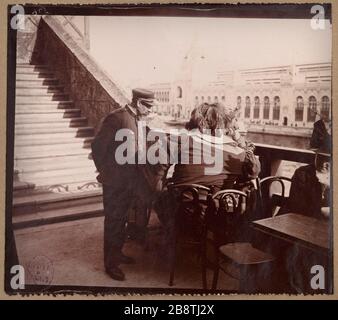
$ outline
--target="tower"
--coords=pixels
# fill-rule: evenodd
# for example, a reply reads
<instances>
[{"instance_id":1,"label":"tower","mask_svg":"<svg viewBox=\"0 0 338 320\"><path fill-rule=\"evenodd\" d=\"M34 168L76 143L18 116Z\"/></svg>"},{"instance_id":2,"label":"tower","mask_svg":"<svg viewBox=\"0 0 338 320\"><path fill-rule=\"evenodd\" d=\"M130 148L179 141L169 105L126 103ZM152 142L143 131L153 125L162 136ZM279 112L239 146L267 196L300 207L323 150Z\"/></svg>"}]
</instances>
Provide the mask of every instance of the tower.
<instances>
[{"instance_id":1,"label":"tower","mask_svg":"<svg viewBox=\"0 0 338 320\"><path fill-rule=\"evenodd\" d=\"M208 61L203 49L199 46L198 46L196 37L194 37L191 46L183 58L182 62L177 74L173 85L174 103L174 109L172 113L173 116L181 118L189 118L194 105L194 89L207 84L209 80L210 75L207 65Z\"/></svg>"}]
</instances>

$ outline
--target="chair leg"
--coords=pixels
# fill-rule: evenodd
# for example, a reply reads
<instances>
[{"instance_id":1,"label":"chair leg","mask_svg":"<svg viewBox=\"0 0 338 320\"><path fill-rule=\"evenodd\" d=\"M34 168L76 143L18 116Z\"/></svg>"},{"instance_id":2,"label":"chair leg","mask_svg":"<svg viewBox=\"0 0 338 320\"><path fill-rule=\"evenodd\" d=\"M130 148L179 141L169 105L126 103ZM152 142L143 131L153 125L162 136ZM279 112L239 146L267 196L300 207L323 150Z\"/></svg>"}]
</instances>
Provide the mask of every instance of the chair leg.
<instances>
[{"instance_id":1,"label":"chair leg","mask_svg":"<svg viewBox=\"0 0 338 320\"><path fill-rule=\"evenodd\" d=\"M172 249L170 253L170 273L169 282L169 286L173 286L174 282L175 270L176 263L177 245L177 241L175 238L175 242Z\"/></svg>"},{"instance_id":2,"label":"chair leg","mask_svg":"<svg viewBox=\"0 0 338 320\"><path fill-rule=\"evenodd\" d=\"M176 214L175 217L175 222L174 220L173 229L171 226L169 229L169 245L170 265L170 269L169 286L173 286L174 280L175 271L177 250L178 240L178 228L177 223L178 220Z\"/></svg>"},{"instance_id":3,"label":"chair leg","mask_svg":"<svg viewBox=\"0 0 338 320\"><path fill-rule=\"evenodd\" d=\"M245 272L243 267L241 266L239 266L239 293L244 293L248 292L248 282L247 284L245 280L244 282L245 276Z\"/></svg>"},{"instance_id":4,"label":"chair leg","mask_svg":"<svg viewBox=\"0 0 338 320\"><path fill-rule=\"evenodd\" d=\"M202 277L202 281L203 289L207 290L207 285L206 268L206 235L204 235L202 236L201 249L201 261Z\"/></svg>"},{"instance_id":5,"label":"chair leg","mask_svg":"<svg viewBox=\"0 0 338 320\"><path fill-rule=\"evenodd\" d=\"M219 273L219 254L218 247L215 251L215 255L214 270L213 278L212 283L212 290L216 290L217 286L218 279Z\"/></svg>"}]
</instances>

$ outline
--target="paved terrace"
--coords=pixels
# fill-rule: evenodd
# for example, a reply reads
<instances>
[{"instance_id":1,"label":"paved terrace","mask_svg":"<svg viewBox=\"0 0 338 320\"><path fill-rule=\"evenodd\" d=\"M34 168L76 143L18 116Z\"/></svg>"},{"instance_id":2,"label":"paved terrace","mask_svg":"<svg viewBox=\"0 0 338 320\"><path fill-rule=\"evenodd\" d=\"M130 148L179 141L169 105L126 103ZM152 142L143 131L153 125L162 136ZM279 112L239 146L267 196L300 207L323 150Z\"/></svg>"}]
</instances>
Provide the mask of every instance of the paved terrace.
<instances>
[{"instance_id":1,"label":"paved terrace","mask_svg":"<svg viewBox=\"0 0 338 320\"><path fill-rule=\"evenodd\" d=\"M169 266L163 243L163 234L155 213L152 213L146 244L132 240L128 240L123 251L136 259L137 263L133 265L121 265L126 275L126 280L122 282L113 280L104 272L103 257L103 217L85 219L30 228L15 230L15 236L19 259L19 263L24 266L25 270L29 270L29 264L36 256L45 256L52 262L53 278L51 285L60 286L94 286L115 288L119 287L134 288L163 288L168 289L169 273ZM198 256L192 247L181 247L177 265L177 270L173 289L201 289L202 285ZM238 281L221 273L219 284L219 289L234 291L238 289ZM35 284L31 274L26 271L26 284ZM208 271L208 285L211 286L212 272Z\"/></svg>"}]
</instances>

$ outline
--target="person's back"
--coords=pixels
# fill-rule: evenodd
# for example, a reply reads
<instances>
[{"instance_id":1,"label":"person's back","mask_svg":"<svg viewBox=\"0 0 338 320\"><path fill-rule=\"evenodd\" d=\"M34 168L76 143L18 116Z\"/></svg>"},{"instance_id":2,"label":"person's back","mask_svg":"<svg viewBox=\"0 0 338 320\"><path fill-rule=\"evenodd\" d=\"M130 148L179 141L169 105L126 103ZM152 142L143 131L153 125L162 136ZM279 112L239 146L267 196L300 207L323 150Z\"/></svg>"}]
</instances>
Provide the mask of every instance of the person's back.
<instances>
[{"instance_id":1,"label":"person's back","mask_svg":"<svg viewBox=\"0 0 338 320\"><path fill-rule=\"evenodd\" d=\"M231 188L235 180L240 176L245 176L249 179L257 176L260 170L260 164L253 154L253 150L246 149L239 147L232 137L225 135L225 132L229 129L234 118L234 115L227 111L223 104L204 104L194 109L190 120L187 125L188 135L180 140L181 141L178 147L178 154L180 154L180 159L186 159L189 163L182 163L182 161L176 164L172 180L175 183L195 183L218 188L224 187Z\"/></svg>"},{"instance_id":2,"label":"person's back","mask_svg":"<svg viewBox=\"0 0 338 320\"><path fill-rule=\"evenodd\" d=\"M256 178L260 170L260 164L258 159L254 156L252 147L247 149L239 148L236 142L230 136L223 135L228 121L222 116L222 105L218 104L212 105L204 104L194 109L190 120L186 128L189 131L179 137L172 137L170 145L176 145L177 148L171 149L171 157L177 157L173 175L169 182L176 184L198 184L212 188L213 192L226 188L233 188L235 180L242 176L248 179ZM173 194L168 190L164 190L156 201L154 207L160 220L164 225L172 227L174 214L178 205L178 195Z\"/></svg>"},{"instance_id":3,"label":"person's back","mask_svg":"<svg viewBox=\"0 0 338 320\"><path fill-rule=\"evenodd\" d=\"M228 188L232 187L236 179L244 174L243 167L247 160L245 150L237 146L235 142L229 137L224 135L221 137L215 137L205 134L201 134L198 130L194 130L187 135L184 143L180 143L178 152L181 159L188 159L188 163L179 163L175 165L172 182L176 183L193 184L193 183L220 188L226 183ZM259 171L259 165L257 160L251 165L255 167L254 171Z\"/></svg>"}]
</instances>

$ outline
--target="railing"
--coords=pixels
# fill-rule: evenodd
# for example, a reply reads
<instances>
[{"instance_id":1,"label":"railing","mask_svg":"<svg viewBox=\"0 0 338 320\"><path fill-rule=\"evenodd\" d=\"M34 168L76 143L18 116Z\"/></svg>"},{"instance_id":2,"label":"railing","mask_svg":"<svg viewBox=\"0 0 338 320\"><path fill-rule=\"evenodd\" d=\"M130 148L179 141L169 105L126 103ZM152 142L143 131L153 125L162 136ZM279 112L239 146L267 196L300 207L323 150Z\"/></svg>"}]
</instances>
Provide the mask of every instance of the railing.
<instances>
[{"instance_id":1,"label":"railing","mask_svg":"<svg viewBox=\"0 0 338 320\"><path fill-rule=\"evenodd\" d=\"M257 142L256 147L255 154L259 156L259 159L261 163L261 177L264 177L276 174L280 166L282 160L290 161L307 164L313 163L315 156L315 152L311 150L300 149L283 147L263 144L258 144Z\"/></svg>"},{"instance_id":2,"label":"railing","mask_svg":"<svg viewBox=\"0 0 338 320\"><path fill-rule=\"evenodd\" d=\"M89 50L90 45L89 38L89 21L88 17L83 17L67 16L61 15L63 16L56 16L61 23L62 25L73 38L74 39L82 46L87 50Z\"/></svg>"}]
</instances>

